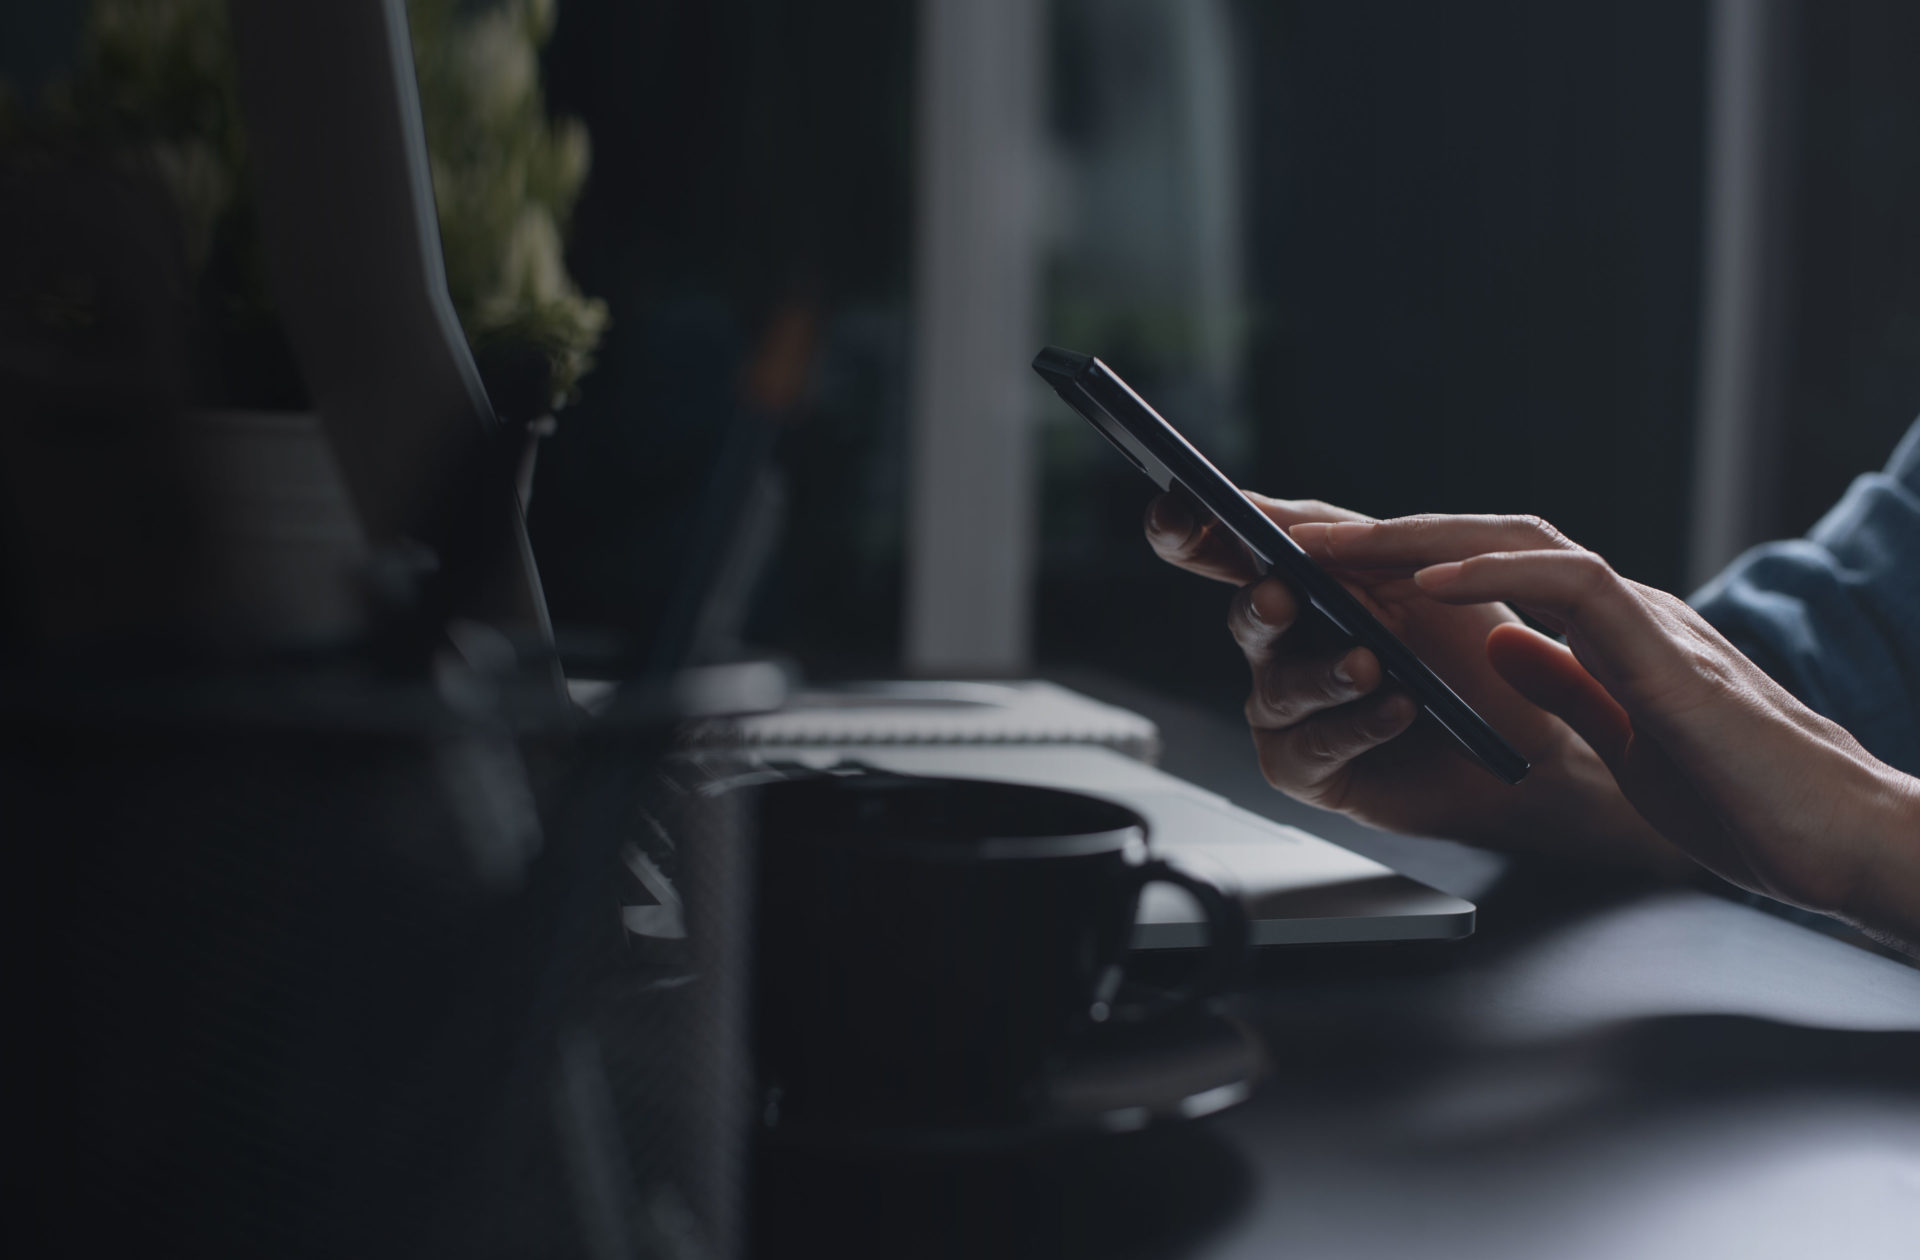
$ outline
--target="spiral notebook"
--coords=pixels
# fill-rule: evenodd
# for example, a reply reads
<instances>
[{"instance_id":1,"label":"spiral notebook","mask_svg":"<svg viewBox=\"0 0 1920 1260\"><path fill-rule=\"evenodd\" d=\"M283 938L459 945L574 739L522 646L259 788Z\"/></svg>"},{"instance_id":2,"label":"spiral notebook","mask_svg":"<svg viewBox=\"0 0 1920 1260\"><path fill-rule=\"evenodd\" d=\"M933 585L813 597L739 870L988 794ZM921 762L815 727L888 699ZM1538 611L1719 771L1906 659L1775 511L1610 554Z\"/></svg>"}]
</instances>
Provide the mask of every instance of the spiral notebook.
<instances>
[{"instance_id":1,"label":"spiral notebook","mask_svg":"<svg viewBox=\"0 0 1920 1260\"><path fill-rule=\"evenodd\" d=\"M1156 725L1145 717L1045 681L983 682L896 680L822 686L799 691L777 712L705 723L690 733L690 743L706 748L843 747L976 744L1009 745L1093 745L1106 747L1152 765L1159 758L1160 738Z\"/></svg>"}]
</instances>

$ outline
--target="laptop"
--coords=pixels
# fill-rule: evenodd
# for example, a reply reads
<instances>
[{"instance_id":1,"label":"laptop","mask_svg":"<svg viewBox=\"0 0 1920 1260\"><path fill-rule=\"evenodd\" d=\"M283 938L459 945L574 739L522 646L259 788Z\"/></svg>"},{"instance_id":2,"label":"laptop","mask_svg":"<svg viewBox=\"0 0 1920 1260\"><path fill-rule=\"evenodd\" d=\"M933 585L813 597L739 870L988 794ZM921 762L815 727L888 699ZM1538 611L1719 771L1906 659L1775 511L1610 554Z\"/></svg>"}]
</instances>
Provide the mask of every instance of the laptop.
<instances>
[{"instance_id":1,"label":"laptop","mask_svg":"<svg viewBox=\"0 0 1920 1260\"><path fill-rule=\"evenodd\" d=\"M817 770L858 767L899 774L974 778L1079 791L1123 804L1145 819L1153 852L1238 895L1248 916L1250 941L1257 946L1456 939L1473 932L1476 907L1302 829L1274 822L1149 764L1159 745L1150 720L1050 683L863 683L799 693L782 711L695 730L695 743L754 761ZM1156 883L1142 897L1132 941L1137 950L1177 950L1205 944L1205 919L1187 893Z\"/></svg>"}]
</instances>

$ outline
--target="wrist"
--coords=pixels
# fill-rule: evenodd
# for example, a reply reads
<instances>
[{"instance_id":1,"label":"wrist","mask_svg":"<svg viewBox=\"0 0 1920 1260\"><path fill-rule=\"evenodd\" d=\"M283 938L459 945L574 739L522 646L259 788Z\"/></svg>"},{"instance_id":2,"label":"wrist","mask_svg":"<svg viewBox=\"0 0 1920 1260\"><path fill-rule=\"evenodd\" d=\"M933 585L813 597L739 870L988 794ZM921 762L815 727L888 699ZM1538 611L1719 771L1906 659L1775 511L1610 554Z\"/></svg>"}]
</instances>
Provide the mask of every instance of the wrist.
<instances>
[{"instance_id":1,"label":"wrist","mask_svg":"<svg viewBox=\"0 0 1920 1260\"><path fill-rule=\"evenodd\" d=\"M1920 780L1886 767L1880 786L1870 799L1870 816L1859 832L1860 848L1853 879L1835 912L1874 936L1920 954Z\"/></svg>"}]
</instances>

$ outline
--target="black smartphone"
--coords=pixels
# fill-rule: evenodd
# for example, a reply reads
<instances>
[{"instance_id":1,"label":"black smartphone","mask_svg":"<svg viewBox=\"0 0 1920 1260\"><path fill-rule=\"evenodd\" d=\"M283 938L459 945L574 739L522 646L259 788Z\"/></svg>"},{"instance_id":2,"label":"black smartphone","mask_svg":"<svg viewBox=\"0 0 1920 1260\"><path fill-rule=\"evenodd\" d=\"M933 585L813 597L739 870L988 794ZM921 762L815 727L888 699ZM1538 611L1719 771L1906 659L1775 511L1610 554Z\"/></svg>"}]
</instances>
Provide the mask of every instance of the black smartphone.
<instances>
[{"instance_id":1,"label":"black smartphone","mask_svg":"<svg viewBox=\"0 0 1920 1260\"><path fill-rule=\"evenodd\" d=\"M1506 783L1517 784L1529 770L1529 762L1314 560L1099 358L1049 346L1034 359L1033 368L1133 464L1165 491L1180 485L1209 510L1247 547L1265 571L1278 573L1297 594L1346 635L1375 654L1386 673L1408 689L1429 714L1467 752Z\"/></svg>"}]
</instances>

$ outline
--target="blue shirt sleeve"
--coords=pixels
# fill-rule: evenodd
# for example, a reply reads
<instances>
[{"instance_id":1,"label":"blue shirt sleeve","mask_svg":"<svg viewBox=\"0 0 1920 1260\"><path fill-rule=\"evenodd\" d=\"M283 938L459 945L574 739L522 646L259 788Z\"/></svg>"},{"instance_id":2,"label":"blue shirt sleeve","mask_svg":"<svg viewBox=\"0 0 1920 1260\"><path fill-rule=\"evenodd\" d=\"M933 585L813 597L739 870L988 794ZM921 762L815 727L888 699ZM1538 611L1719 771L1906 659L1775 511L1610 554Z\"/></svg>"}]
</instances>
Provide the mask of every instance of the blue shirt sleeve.
<instances>
[{"instance_id":1,"label":"blue shirt sleeve","mask_svg":"<svg viewBox=\"0 0 1920 1260\"><path fill-rule=\"evenodd\" d=\"M1910 774L1920 774L1920 421L1915 421L1883 472L1861 476L1805 538L1766 544L1747 552L1689 601L1720 632L1808 706L1850 730L1874 756Z\"/></svg>"}]
</instances>

